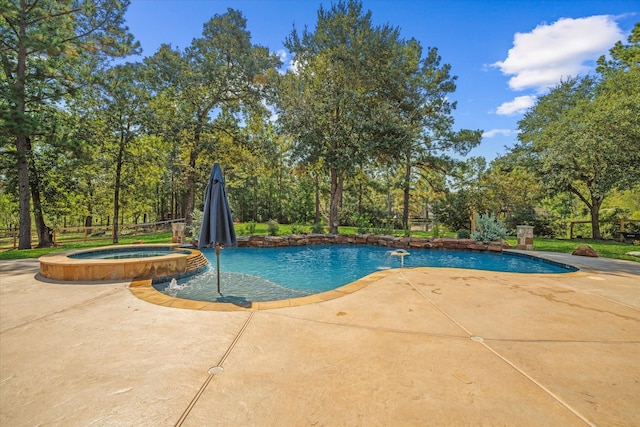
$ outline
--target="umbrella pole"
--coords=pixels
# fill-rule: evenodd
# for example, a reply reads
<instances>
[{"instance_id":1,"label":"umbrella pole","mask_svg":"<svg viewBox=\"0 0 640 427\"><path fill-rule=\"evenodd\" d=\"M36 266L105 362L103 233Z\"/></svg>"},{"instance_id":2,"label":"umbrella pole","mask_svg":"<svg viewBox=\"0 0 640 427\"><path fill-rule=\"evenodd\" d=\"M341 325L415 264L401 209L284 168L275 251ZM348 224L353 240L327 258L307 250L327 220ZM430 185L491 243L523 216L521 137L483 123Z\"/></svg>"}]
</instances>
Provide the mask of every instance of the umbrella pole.
<instances>
[{"instance_id":1,"label":"umbrella pole","mask_svg":"<svg viewBox=\"0 0 640 427\"><path fill-rule=\"evenodd\" d=\"M215 248L216 255L217 269L217 286L218 292L220 295L220 259L219 261L220 253L220 248L218 243L216 243Z\"/></svg>"}]
</instances>

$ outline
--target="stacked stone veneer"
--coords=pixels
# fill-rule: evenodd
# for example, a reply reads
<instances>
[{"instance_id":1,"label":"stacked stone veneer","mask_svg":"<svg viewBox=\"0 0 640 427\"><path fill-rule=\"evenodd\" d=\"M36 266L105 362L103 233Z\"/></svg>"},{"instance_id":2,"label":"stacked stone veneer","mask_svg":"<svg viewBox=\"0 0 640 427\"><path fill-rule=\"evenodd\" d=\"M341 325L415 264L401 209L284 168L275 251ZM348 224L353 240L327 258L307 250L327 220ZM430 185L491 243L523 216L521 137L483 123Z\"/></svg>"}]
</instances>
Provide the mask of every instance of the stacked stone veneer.
<instances>
[{"instance_id":1,"label":"stacked stone veneer","mask_svg":"<svg viewBox=\"0 0 640 427\"><path fill-rule=\"evenodd\" d=\"M208 261L206 257L200 251L196 250L192 250L190 255L187 256L186 272L190 272L191 273L199 270L208 265Z\"/></svg>"},{"instance_id":2,"label":"stacked stone veneer","mask_svg":"<svg viewBox=\"0 0 640 427\"><path fill-rule=\"evenodd\" d=\"M382 246L398 249L447 249L468 250L502 252L503 249L511 247L507 243L495 242L484 243L468 239L398 237L369 234L357 235L306 234L302 235L276 236L239 236L237 239L239 247L277 247L338 244L352 244Z\"/></svg>"}]
</instances>

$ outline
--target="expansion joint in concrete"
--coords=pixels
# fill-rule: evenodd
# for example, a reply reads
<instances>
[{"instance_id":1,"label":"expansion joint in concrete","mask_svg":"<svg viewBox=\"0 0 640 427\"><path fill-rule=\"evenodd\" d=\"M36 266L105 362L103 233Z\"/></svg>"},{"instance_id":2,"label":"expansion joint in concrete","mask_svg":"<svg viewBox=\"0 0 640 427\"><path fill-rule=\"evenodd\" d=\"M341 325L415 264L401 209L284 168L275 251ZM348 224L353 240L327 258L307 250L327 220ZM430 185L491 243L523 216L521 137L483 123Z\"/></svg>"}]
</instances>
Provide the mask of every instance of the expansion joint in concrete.
<instances>
[{"instance_id":1,"label":"expansion joint in concrete","mask_svg":"<svg viewBox=\"0 0 640 427\"><path fill-rule=\"evenodd\" d=\"M215 375L221 373L223 370L223 364L239 340L249 324L255 313L256 312L252 311L230 345L227 350L216 365L208 370L208 376L191 401L175 425L175 427L181 427L186 420L189 414L200 398Z\"/></svg>"}]
</instances>

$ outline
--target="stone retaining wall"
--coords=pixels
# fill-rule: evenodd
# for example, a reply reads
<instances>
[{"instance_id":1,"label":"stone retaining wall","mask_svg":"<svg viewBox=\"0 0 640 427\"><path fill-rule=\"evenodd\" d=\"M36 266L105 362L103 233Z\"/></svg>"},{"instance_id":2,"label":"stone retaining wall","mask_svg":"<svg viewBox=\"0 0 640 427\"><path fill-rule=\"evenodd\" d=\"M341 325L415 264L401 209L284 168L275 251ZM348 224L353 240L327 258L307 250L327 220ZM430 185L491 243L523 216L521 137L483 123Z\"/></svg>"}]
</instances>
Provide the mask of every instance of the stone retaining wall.
<instances>
[{"instance_id":1,"label":"stone retaining wall","mask_svg":"<svg viewBox=\"0 0 640 427\"><path fill-rule=\"evenodd\" d=\"M380 246L398 249L447 249L470 250L500 252L511 247L505 242L495 242L483 243L469 239L435 238L398 237L368 234L359 235L306 234L302 235L274 236L241 236L237 237L238 247L277 247L338 244L355 244Z\"/></svg>"}]
</instances>

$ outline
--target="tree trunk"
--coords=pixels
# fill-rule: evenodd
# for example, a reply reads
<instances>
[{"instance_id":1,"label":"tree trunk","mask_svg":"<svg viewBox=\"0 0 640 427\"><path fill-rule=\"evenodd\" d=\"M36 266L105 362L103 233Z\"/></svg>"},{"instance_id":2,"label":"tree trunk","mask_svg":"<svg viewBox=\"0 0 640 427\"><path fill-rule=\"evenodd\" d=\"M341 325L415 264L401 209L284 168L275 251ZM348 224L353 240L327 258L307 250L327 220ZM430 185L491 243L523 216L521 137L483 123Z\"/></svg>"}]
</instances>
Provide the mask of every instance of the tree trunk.
<instances>
[{"instance_id":1,"label":"tree trunk","mask_svg":"<svg viewBox=\"0 0 640 427\"><path fill-rule=\"evenodd\" d=\"M119 242L119 195L121 183L121 176L126 140L125 132L122 132L118 152L116 163L116 173L114 189L114 211L112 239L113 243L116 244Z\"/></svg>"},{"instance_id":2,"label":"tree trunk","mask_svg":"<svg viewBox=\"0 0 640 427\"><path fill-rule=\"evenodd\" d=\"M257 209L258 205L258 179L257 175L253 177L253 211L252 218L254 222L258 221Z\"/></svg>"},{"instance_id":3,"label":"tree trunk","mask_svg":"<svg viewBox=\"0 0 640 427\"><path fill-rule=\"evenodd\" d=\"M26 106L25 99L25 86L27 50L25 42L20 42L19 47L16 68L15 88L16 92L16 116L15 118L18 123L18 131L16 139L17 163L18 186L19 198L19 244L18 249L31 249L31 221L30 198L29 168L28 161L30 152L26 128L25 117ZM26 23L23 18L20 23L19 32L19 36L20 40L24 41L26 34Z\"/></svg>"},{"instance_id":4,"label":"tree trunk","mask_svg":"<svg viewBox=\"0 0 640 427\"><path fill-rule=\"evenodd\" d=\"M50 247L54 246L52 229L49 228L45 223L42 211L42 207L39 186L39 176L37 172L35 163L33 157L29 163L30 178L29 178L33 208L34 220L35 218L38 241L38 248ZM28 152L33 153L30 138L26 137Z\"/></svg>"},{"instance_id":5,"label":"tree trunk","mask_svg":"<svg viewBox=\"0 0 640 427\"><path fill-rule=\"evenodd\" d=\"M195 147L191 150L186 180L187 193L186 193L184 206L186 227L191 227L193 220L192 214L195 206L195 190L196 160L198 156L198 151Z\"/></svg>"},{"instance_id":6,"label":"tree trunk","mask_svg":"<svg viewBox=\"0 0 640 427\"><path fill-rule=\"evenodd\" d=\"M320 197L320 190L319 175L316 173L314 177L315 195L315 224L317 224L321 223Z\"/></svg>"},{"instance_id":7,"label":"tree trunk","mask_svg":"<svg viewBox=\"0 0 640 427\"><path fill-rule=\"evenodd\" d=\"M186 181L187 192L185 197L184 210L186 227L191 227L193 220L192 214L195 206L195 192L196 170L196 165L200 150L200 142L202 127L201 121L197 126L194 132L194 138L193 145L190 152Z\"/></svg>"},{"instance_id":8,"label":"tree trunk","mask_svg":"<svg viewBox=\"0 0 640 427\"><path fill-rule=\"evenodd\" d=\"M591 219L592 231L592 238L596 240L601 240L602 238L599 225L599 212L603 199L602 197L592 197L592 200L590 208Z\"/></svg>"},{"instance_id":9,"label":"tree trunk","mask_svg":"<svg viewBox=\"0 0 640 427\"><path fill-rule=\"evenodd\" d=\"M88 213L85 219L85 223L84 223L86 230L87 234L91 234L93 225L93 188L89 179L88 185L88 189L87 194L88 194L87 209Z\"/></svg>"},{"instance_id":10,"label":"tree trunk","mask_svg":"<svg viewBox=\"0 0 640 427\"><path fill-rule=\"evenodd\" d=\"M42 211L41 201L38 182L37 181L37 174L32 174L30 179L31 183L31 190L33 205L33 210L38 238L38 248L50 247L54 246L52 229L49 228L45 223Z\"/></svg>"},{"instance_id":11,"label":"tree trunk","mask_svg":"<svg viewBox=\"0 0 640 427\"><path fill-rule=\"evenodd\" d=\"M85 224L84 224L86 231L87 234L92 234L93 218L94 217L90 214L85 217Z\"/></svg>"},{"instance_id":12,"label":"tree trunk","mask_svg":"<svg viewBox=\"0 0 640 427\"><path fill-rule=\"evenodd\" d=\"M404 185L403 204L403 210L402 225L404 230L407 230L409 227L409 214L410 192L411 166L411 162L409 157L407 157L405 167Z\"/></svg>"},{"instance_id":13,"label":"tree trunk","mask_svg":"<svg viewBox=\"0 0 640 427\"><path fill-rule=\"evenodd\" d=\"M332 168L330 172L331 178L330 203L329 224L329 234L338 234L339 216L339 208L341 203L344 179L344 174L335 168Z\"/></svg>"},{"instance_id":14,"label":"tree trunk","mask_svg":"<svg viewBox=\"0 0 640 427\"><path fill-rule=\"evenodd\" d=\"M31 249L31 219L29 177L27 155L28 157L28 151L26 147L26 140L27 138L25 134L18 135L16 144L17 148L17 166L19 194L19 244L18 249Z\"/></svg>"}]
</instances>

